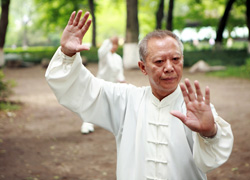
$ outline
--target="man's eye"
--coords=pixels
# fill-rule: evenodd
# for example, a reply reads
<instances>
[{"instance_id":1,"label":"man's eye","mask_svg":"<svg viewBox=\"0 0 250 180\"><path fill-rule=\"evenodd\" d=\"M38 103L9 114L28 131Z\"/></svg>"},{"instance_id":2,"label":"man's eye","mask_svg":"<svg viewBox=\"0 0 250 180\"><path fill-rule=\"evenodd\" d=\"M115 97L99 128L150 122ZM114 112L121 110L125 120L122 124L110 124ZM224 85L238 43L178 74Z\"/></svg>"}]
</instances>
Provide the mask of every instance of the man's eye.
<instances>
[{"instance_id":1,"label":"man's eye","mask_svg":"<svg viewBox=\"0 0 250 180\"><path fill-rule=\"evenodd\" d=\"M163 60L158 60L154 62L158 64L163 62Z\"/></svg>"},{"instance_id":2,"label":"man's eye","mask_svg":"<svg viewBox=\"0 0 250 180\"><path fill-rule=\"evenodd\" d=\"M175 61L177 61L181 58L179 57L173 57L174 62Z\"/></svg>"}]
</instances>

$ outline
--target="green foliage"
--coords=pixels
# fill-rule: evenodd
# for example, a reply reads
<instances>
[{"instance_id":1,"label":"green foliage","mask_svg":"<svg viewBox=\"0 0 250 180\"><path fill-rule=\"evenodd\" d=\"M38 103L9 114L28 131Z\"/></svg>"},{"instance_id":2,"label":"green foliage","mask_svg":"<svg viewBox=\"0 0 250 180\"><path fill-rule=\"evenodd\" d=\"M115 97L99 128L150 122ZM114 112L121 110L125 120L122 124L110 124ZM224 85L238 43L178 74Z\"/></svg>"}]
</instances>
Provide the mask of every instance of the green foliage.
<instances>
[{"instance_id":1,"label":"green foliage","mask_svg":"<svg viewBox=\"0 0 250 180\"><path fill-rule=\"evenodd\" d=\"M185 51L184 54L184 66L188 67L193 65L195 63L200 60L204 60L206 62L210 65L232 65L239 66L244 64L246 59L248 56L246 50L201 50L199 51Z\"/></svg>"},{"instance_id":2,"label":"green foliage","mask_svg":"<svg viewBox=\"0 0 250 180\"><path fill-rule=\"evenodd\" d=\"M175 10L174 23L174 28L178 29L182 29L186 26L192 26L192 23L194 26L201 27L208 26L217 27L220 20L225 10L226 3L229 1L225 0L215 0L211 1L193 0L179 0L179 4L177 0L174 12ZM241 27L245 25L246 24L245 17L246 8L245 4L245 0L237 0L233 5L233 7L230 12L229 19L227 23L227 28L230 30L237 26ZM178 21L182 18L183 18L182 21Z\"/></svg>"},{"instance_id":3,"label":"green foliage","mask_svg":"<svg viewBox=\"0 0 250 180\"><path fill-rule=\"evenodd\" d=\"M16 84L15 82L10 80L6 81L4 80L4 76L5 77L3 72L0 69L0 102L4 100L10 95L13 93L12 90L12 89Z\"/></svg>"},{"instance_id":4,"label":"green foliage","mask_svg":"<svg viewBox=\"0 0 250 180\"><path fill-rule=\"evenodd\" d=\"M250 57L248 57L245 62L246 62L245 65L239 66L229 66L225 69L227 70L213 72L209 72L208 75L220 77L235 77L239 78L250 79Z\"/></svg>"},{"instance_id":5,"label":"green foliage","mask_svg":"<svg viewBox=\"0 0 250 180\"><path fill-rule=\"evenodd\" d=\"M138 15L140 34L139 32L140 36L139 39L141 39L148 33L154 30L156 26L156 13L158 6L159 0L140 0L138 4ZM164 19L163 22L165 21ZM164 27L166 26L161 26Z\"/></svg>"},{"instance_id":6,"label":"green foliage","mask_svg":"<svg viewBox=\"0 0 250 180\"><path fill-rule=\"evenodd\" d=\"M242 74L243 72L244 77L246 77L250 79L250 57L246 59L246 61L245 65L240 67Z\"/></svg>"},{"instance_id":7,"label":"green foliage","mask_svg":"<svg viewBox=\"0 0 250 180\"><path fill-rule=\"evenodd\" d=\"M98 63L98 47L91 47L89 51L85 51L81 52L81 56L87 57L86 58L88 63L89 62L94 63ZM122 47L118 47L117 51L116 53L120 55L122 58L123 54L123 49Z\"/></svg>"},{"instance_id":8,"label":"green foliage","mask_svg":"<svg viewBox=\"0 0 250 180\"><path fill-rule=\"evenodd\" d=\"M20 48L13 49L11 48L5 48L4 51L7 57L9 55L7 54L18 55L15 57L19 57L22 61L27 62L39 63L43 60L41 59L51 59L53 56L58 47L30 47L26 49ZM98 62L98 55L97 50L98 52L98 47L91 47L89 51L85 51L81 52L81 56L82 56L86 57L88 62L92 62L94 63ZM117 51L118 54L122 56L123 54L123 48L121 47L119 47Z\"/></svg>"},{"instance_id":9,"label":"green foliage","mask_svg":"<svg viewBox=\"0 0 250 180\"><path fill-rule=\"evenodd\" d=\"M230 14L229 17L227 25L227 27L229 30L229 31L233 30L234 27L244 27L246 24L246 7L245 2L240 2L240 0L239 0L234 3Z\"/></svg>"},{"instance_id":10,"label":"green foliage","mask_svg":"<svg viewBox=\"0 0 250 180\"><path fill-rule=\"evenodd\" d=\"M27 37L29 46L58 46L60 41L61 34L68 21L68 19L72 11L81 9L85 11L89 10L89 5L87 0L73 0L69 1L65 0L16 0L11 2L9 17L8 34L7 32L5 47L9 47L14 44L17 46L22 46L24 37ZM211 1L197 0L179 0L175 2L173 23L174 29L182 30L187 26L197 26L197 28L201 28L203 26L210 26L216 29L225 9L226 0L215 0ZM99 0L95 0L96 8L96 35L97 45L102 43L104 39L108 38L113 35L117 35L122 39L124 39L126 31L126 1L122 0L107 0L103 1ZM138 0L138 15L140 31L139 40L147 34L155 29L156 19L156 12L159 0ZM226 28L229 32L235 27L241 27L246 26L245 14L246 10L245 4L246 0L237 0L234 4L229 17ZM92 36L92 25L84 38L84 42L91 42ZM168 1L165 1L165 9L164 7L165 16L162 22L165 29L166 14L168 10ZM29 20L27 24L23 23L24 18ZM27 31L25 36L24 29L28 30Z\"/></svg>"},{"instance_id":11,"label":"green foliage","mask_svg":"<svg viewBox=\"0 0 250 180\"><path fill-rule=\"evenodd\" d=\"M105 39L110 38L110 37L115 35L121 38L124 38L126 30L126 3L125 1L117 0L116 1L112 0L106 0L104 1L98 1L95 13L96 14L96 18L97 30L96 28L97 34L97 38L96 36L97 41L97 45L100 45Z\"/></svg>"},{"instance_id":12,"label":"green foliage","mask_svg":"<svg viewBox=\"0 0 250 180\"><path fill-rule=\"evenodd\" d=\"M81 57L82 56L86 57L88 63L89 62L98 62L98 57L97 52L98 48L94 47L91 47L90 50L86 51L82 51L81 53Z\"/></svg>"},{"instance_id":13,"label":"green foliage","mask_svg":"<svg viewBox=\"0 0 250 180\"><path fill-rule=\"evenodd\" d=\"M29 62L40 63L42 59L47 58L47 59L51 59L57 48L58 47L29 47L26 49L24 49L20 47L19 47L15 49L10 48L6 48L5 47L4 52L8 57L8 54L17 54L20 58L22 61Z\"/></svg>"},{"instance_id":14,"label":"green foliage","mask_svg":"<svg viewBox=\"0 0 250 180\"><path fill-rule=\"evenodd\" d=\"M246 49L242 43L234 43L235 45L233 49L215 50L207 43L201 44L197 47L196 47L191 44L185 43L184 60L184 66L187 67L191 66L195 63L200 60L204 60L211 65L235 65L237 66L244 65L245 61L248 56ZM15 54L19 56L23 61L28 62L40 63L42 59L51 59L58 47L30 47L26 49L18 48L15 49L7 48L4 49L6 55L11 54ZM91 47L89 51L85 51L81 52L81 55L86 57L88 62L94 62L94 63L98 62L98 56L97 52L99 47ZM119 47L117 51L119 55L123 56L123 48Z\"/></svg>"},{"instance_id":15,"label":"green foliage","mask_svg":"<svg viewBox=\"0 0 250 180\"><path fill-rule=\"evenodd\" d=\"M0 110L11 111L17 110L21 108L20 107L18 104L7 102L0 102Z\"/></svg>"},{"instance_id":16,"label":"green foliage","mask_svg":"<svg viewBox=\"0 0 250 180\"><path fill-rule=\"evenodd\" d=\"M206 62L210 65L214 65L235 66L239 66L244 65L246 60L249 56L247 52L248 43L243 41L234 41L233 45L231 47L227 47L224 43L219 50L219 48L216 49L216 45L212 46L206 41L200 41L198 46L194 46L192 42L190 42L184 43L184 66L188 67L193 65L195 63L200 60L204 60Z\"/></svg>"},{"instance_id":17,"label":"green foliage","mask_svg":"<svg viewBox=\"0 0 250 180\"><path fill-rule=\"evenodd\" d=\"M35 3L37 7L39 7L36 12L40 15L35 22L37 27L43 28L46 32L55 32L59 29L62 30L66 25L68 21L69 17L69 16L73 11L77 11L80 9L87 10L88 6L87 1L77 0L70 0L72 1L64 0L57 1L45 0L35 0Z\"/></svg>"}]
</instances>

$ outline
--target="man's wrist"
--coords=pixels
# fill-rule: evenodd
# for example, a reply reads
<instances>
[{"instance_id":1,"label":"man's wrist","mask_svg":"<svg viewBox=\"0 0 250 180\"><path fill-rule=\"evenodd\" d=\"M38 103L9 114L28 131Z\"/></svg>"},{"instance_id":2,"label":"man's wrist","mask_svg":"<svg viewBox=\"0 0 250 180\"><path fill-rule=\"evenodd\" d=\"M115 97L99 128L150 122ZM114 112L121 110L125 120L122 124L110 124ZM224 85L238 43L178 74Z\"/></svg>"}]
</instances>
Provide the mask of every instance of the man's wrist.
<instances>
[{"instance_id":1,"label":"man's wrist","mask_svg":"<svg viewBox=\"0 0 250 180\"><path fill-rule=\"evenodd\" d=\"M216 123L214 123L214 130L215 128L214 133L213 132L211 136L208 136L200 134L201 137L207 139L211 139L215 137L217 133L218 128Z\"/></svg>"},{"instance_id":2,"label":"man's wrist","mask_svg":"<svg viewBox=\"0 0 250 180\"><path fill-rule=\"evenodd\" d=\"M66 55L67 56L71 57L75 55L77 53L72 53L67 51L65 48L61 47L61 49L62 53Z\"/></svg>"}]
</instances>

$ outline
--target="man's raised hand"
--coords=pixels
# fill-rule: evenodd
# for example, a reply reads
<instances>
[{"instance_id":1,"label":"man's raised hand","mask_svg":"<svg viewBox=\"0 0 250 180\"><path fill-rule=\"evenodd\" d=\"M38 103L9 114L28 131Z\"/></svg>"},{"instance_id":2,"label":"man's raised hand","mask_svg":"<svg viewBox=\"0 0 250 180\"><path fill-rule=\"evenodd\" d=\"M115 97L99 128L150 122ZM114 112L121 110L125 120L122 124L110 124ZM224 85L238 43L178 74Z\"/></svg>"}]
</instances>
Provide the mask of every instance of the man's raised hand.
<instances>
[{"instance_id":1,"label":"man's raised hand","mask_svg":"<svg viewBox=\"0 0 250 180\"><path fill-rule=\"evenodd\" d=\"M202 136L211 137L215 135L217 131L216 124L214 123L214 119L210 105L210 92L208 87L206 87L205 94L205 98L203 97L198 80L194 82L196 93L195 92L192 87L188 79L185 80L185 86L184 84L180 84L180 85L184 99L186 105L187 111L186 115L185 115L178 111L171 111L172 115L178 118L187 126L192 130L197 132L201 134Z\"/></svg>"},{"instance_id":2,"label":"man's raised hand","mask_svg":"<svg viewBox=\"0 0 250 180\"><path fill-rule=\"evenodd\" d=\"M80 11L82 10L78 11L77 16L75 10L71 15L67 25L64 30L62 35L61 42L61 50L64 54L68 56L72 56L76 54L78 52L85 50L89 50L89 47L85 45L82 45L82 40L85 34L89 28L91 24L91 19L88 20L89 14L87 11L81 19L82 11Z\"/></svg>"}]
</instances>

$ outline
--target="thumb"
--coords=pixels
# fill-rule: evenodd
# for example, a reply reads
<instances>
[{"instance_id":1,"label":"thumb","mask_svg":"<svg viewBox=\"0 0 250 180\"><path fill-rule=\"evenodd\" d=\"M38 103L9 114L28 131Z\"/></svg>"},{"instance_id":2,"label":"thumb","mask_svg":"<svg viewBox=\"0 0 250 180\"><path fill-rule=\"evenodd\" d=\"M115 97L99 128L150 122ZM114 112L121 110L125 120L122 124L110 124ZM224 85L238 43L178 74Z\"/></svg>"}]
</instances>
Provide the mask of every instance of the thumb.
<instances>
[{"instance_id":1,"label":"thumb","mask_svg":"<svg viewBox=\"0 0 250 180\"><path fill-rule=\"evenodd\" d=\"M174 110L170 111L170 114L174 116L179 119L185 124L184 121L185 123L186 116L182 113L178 111Z\"/></svg>"},{"instance_id":2,"label":"thumb","mask_svg":"<svg viewBox=\"0 0 250 180\"><path fill-rule=\"evenodd\" d=\"M87 45L79 45L78 47L77 45L76 51L79 52L86 50L89 50L91 48Z\"/></svg>"}]
</instances>

